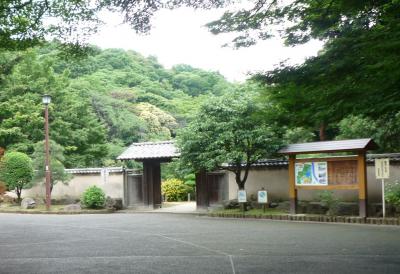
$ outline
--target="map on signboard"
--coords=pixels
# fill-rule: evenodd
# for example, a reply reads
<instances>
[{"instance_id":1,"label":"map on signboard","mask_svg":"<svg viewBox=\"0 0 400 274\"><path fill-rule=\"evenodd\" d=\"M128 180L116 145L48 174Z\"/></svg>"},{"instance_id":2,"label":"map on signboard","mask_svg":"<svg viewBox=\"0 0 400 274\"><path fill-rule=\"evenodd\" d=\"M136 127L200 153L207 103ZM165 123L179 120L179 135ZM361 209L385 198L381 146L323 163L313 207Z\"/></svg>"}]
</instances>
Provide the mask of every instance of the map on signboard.
<instances>
[{"instance_id":1,"label":"map on signboard","mask_svg":"<svg viewBox=\"0 0 400 274\"><path fill-rule=\"evenodd\" d=\"M327 162L306 162L302 163L295 163L295 175L296 185L328 185L328 173Z\"/></svg>"}]
</instances>

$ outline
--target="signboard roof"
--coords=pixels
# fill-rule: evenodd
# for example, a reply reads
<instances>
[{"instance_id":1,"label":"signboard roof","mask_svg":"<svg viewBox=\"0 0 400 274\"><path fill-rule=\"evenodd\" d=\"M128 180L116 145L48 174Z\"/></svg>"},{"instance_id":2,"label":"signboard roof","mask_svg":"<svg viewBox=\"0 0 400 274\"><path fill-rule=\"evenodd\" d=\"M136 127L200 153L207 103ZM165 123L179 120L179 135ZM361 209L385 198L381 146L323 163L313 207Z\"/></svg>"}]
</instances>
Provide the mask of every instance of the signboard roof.
<instances>
[{"instance_id":1,"label":"signboard roof","mask_svg":"<svg viewBox=\"0 0 400 274\"><path fill-rule=\"evenodd\" d=\"M335 152L368 150L375 149L378 147L374 141L370 138L365 139L355 139L347 140L329 141L325 141L305 143L295 144L291 144L279 150L279 153L286 154L299 154L314 153Z\"/></svg>"}]
</instances>

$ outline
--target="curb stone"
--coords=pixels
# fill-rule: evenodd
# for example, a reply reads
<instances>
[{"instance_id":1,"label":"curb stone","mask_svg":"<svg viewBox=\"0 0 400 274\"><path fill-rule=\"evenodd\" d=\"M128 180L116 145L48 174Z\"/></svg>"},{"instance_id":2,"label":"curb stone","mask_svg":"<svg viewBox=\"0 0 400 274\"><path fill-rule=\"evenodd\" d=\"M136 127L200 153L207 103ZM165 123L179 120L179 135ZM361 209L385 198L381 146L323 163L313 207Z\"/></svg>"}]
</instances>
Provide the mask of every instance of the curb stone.
<instances>
[{"instance_id":1,"label":"curb stone","mask_svg":"<svg viewBox=\"0 0 400 274\"><path fill-rule=\"evenodd\" d=\"M286 220L293 221L308 221L317 222L340 223L363 224L386 225L391 225L400 226L400 218L379 218L369 217L365 218L354 216L336 216L314 215L306 215L302 214L296 215L289 214L273 215L246 215L239 213L210 213L206 215L210 217L231 218L256 219Z\"/></svg>"}]
</instances>

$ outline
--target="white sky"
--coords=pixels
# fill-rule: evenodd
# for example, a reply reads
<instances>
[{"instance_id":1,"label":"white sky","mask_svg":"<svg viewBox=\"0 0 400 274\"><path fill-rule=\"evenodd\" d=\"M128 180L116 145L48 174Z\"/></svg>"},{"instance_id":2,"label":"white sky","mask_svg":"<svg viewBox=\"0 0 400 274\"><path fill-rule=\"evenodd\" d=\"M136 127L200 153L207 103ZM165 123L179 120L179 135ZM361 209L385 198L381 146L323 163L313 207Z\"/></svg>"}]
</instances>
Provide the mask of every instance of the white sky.
<instances>
[{"instance_id":1,"label":"white sky","mask_svg":"<svg viewBox=\"0 0 400 274\"><path fill-rule=\"evenodd\" d=\"M161 64L168 68L176 64L186 64L207 70L218 71L231 81L244 81L248 72L272 69L276 65L285 60L291 64L300 63L307 57L315 55L322 47L322 42L312 41L308 44L295 47L285 47L279 38L274 38L267 41L262 41L254 46L237 50L221 46L231 41L232 35L212 35L204 25L209 22L219 18L223 10L197 11L187 8L182 8L174 10L160 10L153 19L153 27L151 33L147 35L138 35L127 25L121 24L122 18L119 14L104 13L102 18L106 23L97 34L90 38L89 42L103 48L120 48L134 50L146 56L151 55L156 56Z\"/></svg>"}]
</instances>

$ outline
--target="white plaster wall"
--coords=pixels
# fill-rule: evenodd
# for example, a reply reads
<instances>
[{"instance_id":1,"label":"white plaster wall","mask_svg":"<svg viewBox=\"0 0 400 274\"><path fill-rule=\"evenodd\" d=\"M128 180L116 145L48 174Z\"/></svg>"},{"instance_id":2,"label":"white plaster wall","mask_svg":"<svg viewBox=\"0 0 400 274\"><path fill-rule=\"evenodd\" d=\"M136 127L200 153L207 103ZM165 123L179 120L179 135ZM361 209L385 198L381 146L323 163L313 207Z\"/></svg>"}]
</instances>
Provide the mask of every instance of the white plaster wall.
<instances>
[{"instance_id":1,"label":"white plaster wall","mask_svg":"<svg viewBox=\"0 0 400 274\"><path fill-rule=\"evenodd\" d=\"M249 173L248 178L245 184L245 188L247 192L248 198L251 195L256 195L258 190L260 190L263 186L268 192L268 196L271 201L271 199L275 200L277 199L288 200L288 170L285 168L267 169L263 169L260 168L256 169L252 169ZM229 172L229 199L237 199L237 194L238 188L235 180L235 176L233 172Z\"/></svg>"},{"instance_id":2,"label":"white plaster wall","mask_svg":"<svg viewBox=\"0 0 400 274\"><path fill-rule=\"evenodd\" d=\"M289 185L288 184L288 168L257 168L250 171L245 187L248 197L251 195L256 195L258 190L260 190L263 186L268 192L269 201L284 200L288 200ZM374 165L367 165L368 198L370 202L381 202L381 180L376 180L375 175L375 169ZM358 201L358 190L335 190L334 192L337 197L344 201ZM298 190L298 200L317 200L320 191L316 190ZM235 181L234 173L230 172L228 173L229 183L229 199L236 199L238 187ZM390 179L386 181L400 180L400 164L392 164L390 168Z\"/></svg>"},{"instance_id":3,"label":"white plaster wall","mask_svg":"<svg viewBox=\"0 0 400 274\"><path fill-rule=\"evenodd\" d=\"M99 172L94 174L74 174L72 180L66 185L61 183L57 183L54 187L52 191L52 198L55 199L67 198L79 199L83 192L90 186L95 185L103 189L106 195L115 198L123 198L123 173L111 173L109 174L107 182L104 182ZM44 183L39 183L31 189L25 189L21 192L23 197L45 197L45 188Z\"/></svg>"}]
</instances>

